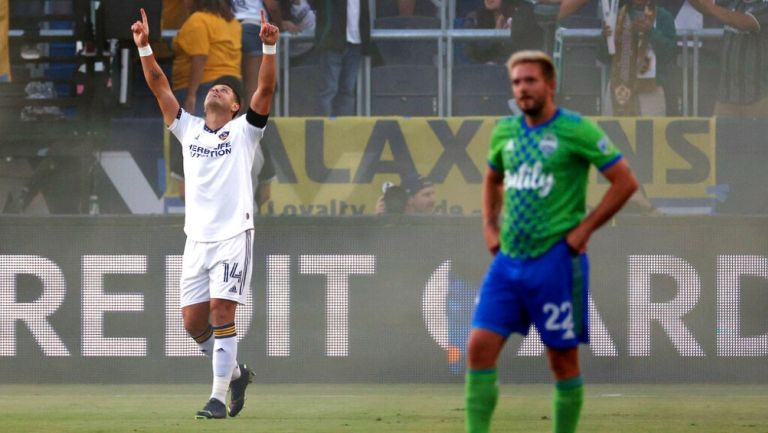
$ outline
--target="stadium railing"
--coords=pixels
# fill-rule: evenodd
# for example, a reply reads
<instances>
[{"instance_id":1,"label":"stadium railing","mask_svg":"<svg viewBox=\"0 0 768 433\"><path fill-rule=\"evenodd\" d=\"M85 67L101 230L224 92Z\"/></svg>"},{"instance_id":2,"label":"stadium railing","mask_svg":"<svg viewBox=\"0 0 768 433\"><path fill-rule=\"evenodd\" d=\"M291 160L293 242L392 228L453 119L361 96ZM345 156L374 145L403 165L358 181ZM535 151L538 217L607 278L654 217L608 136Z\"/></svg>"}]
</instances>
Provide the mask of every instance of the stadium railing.
<instances>
[{"instance_id":1,"label":"stadium railing","mask_svg":"<svg viewBox=\"0 0 768 433\"><path fill-rule=\"evenodd\" d=\"M507 30L461 29L402 30L386 29L373 29L372 34L372 41L392 40L436 39L438 43L437 67L438 71L438 115L443 116L452 116L453 84L453 68L455 64L455 42L481 40L504 40L510 37ZM701 46L704 41L719 40L723 34L723 29L678 30L678 44L681 48L681 61L683 89L682 116L699 116L699 78ZM281 64L284 89L281 115L290 116L290 107L287 102L290 86L287 68L291 43L312 40L312 34L286 34L280 36L284 39L281 49ZM558 28L556 35L557 42L553 56L557 64L561 58L561 54L558 50L570 42L578 40L597 43L601 42L603 38L600 29L578 29ZM358 115L370 115L370 87L371 59L366 57L358 82ZM601 89L607 84L601 81Z\"/></svg>"},{"instance_id":2,"label":"stadium railing","mask_svg":"<svg viewBox=\"0 0 768 433\"><path fill-rule=\"evenodd\" d=\"M488 29L442 29L372 29L372 41L391 40L433 39L437 41L438 51L436 58L438 93L438 116L451 116L453 95L453 69L455 62L455 42L479 40L504 40L509 38L509 32L505 30ZM681 61L683 90L682 116L699 116L699 88L701 47L703 42L717 40L723 36L723 29L678 30L678 44L681 48ZM289 64L292 43L309 41L313 40L313 34L297 34L285 33L282 35L280 73L282 83L275 109L275 115L290 116L292 111L289 102L290 89ZM591 41L598 43L602 41L601 29L578 29L558 28L556 35L556 46L553 56L557 64L562 57L558 49L572 41ZM371 60L367 57L360 72L357 95L357 115L371 115ZM41 35L58 36L69 36L72 30L41 30ZM23 37L23 30L10 30L9 37ZM163 30L163 38L172 38L177 31L171 30Z\"/></svg>"}]
</instances>

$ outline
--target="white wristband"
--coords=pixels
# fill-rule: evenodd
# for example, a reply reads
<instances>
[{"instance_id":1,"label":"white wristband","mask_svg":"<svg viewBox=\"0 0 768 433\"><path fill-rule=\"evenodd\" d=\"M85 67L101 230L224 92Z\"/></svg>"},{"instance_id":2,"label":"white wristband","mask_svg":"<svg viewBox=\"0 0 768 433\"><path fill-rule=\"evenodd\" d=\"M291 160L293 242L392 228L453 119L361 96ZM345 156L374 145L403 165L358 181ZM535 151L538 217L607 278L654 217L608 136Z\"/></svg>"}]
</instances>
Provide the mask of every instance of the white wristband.
<instances>
[{"instance_id":1,"label":"white wristband","mask_svg":"<svg viewBox=\"0 0 768 433\"><path fill-rule=\"evenodd\" d=\"M277 51L276 48L276 43L275 45L271 45L263 44L263 54L268 55L275 55Z\"/></svg>"},{"instance_id":2,"label":"white wristband","mask_svg":"<svg viewBox=\"0 0 768 433\"><path fill-rule=\"evenodd\" d=\"M138 51L140 56L143 57L149 56L153 54L153 53L152 49L150 45L149 45L142 47L138 47Z\"/></svg>"}]
</instances>

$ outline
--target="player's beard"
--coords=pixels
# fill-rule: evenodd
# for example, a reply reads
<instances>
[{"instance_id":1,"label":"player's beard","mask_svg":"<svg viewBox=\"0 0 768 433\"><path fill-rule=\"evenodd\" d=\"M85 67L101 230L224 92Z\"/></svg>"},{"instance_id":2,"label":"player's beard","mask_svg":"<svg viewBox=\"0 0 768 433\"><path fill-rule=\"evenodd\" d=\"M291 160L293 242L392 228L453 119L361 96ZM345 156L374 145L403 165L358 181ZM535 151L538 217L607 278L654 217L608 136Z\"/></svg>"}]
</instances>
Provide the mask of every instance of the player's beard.
<instances>
[{"instance_id":1,"label":"player's beard","mask_svg":"<svg viewBox=\"0 0 768 433\"><path fill-rule=\"evenodd\" d=\"M542 111L544 107L544 100L531 95L526 95L529 99L530 102L527 105L527 107L523 107L519 102L518 105L520 109L524 114L533 117L537 117Z\"/></svg>"},{"instance_id":2,"label":"player's beard","mask_svg":"<svg viewBox=\"0 0 768 433\"><path fill-rule=\"evenodd\" d=\"M214 98L207 98L204 103L204 108L206 112L214 110L220 110L222 107L222 103Z\"/></svg>"},{"instance_id":3,"label":"player's beard","mask_svg":"<svg viewBox=\"0 0 768 433\"><path fill-rule=\"evenodd\" d=\"M207 98L204 104L204 108L205 112L230 112L229 107L224 100L217 98Z\"/></svg>"}]
</instances>

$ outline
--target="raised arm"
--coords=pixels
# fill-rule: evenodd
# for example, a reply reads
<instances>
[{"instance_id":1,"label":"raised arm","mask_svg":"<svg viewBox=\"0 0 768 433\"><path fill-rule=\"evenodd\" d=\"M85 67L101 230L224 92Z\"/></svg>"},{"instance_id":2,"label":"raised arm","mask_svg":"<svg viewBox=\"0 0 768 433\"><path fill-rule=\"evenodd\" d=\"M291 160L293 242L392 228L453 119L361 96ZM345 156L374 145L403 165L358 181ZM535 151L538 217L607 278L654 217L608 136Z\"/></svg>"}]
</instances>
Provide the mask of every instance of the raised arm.
<instances>
[{"instance_id":1,"label":"raised arm","mask_svg":"<svg viewBox=\"0 0 768 433\"><path fill-rule=\"evenodd\" d=\"M179 103L174 96L167 78L151 52L149 41L149 26L147 17L144 8L140 9L141 17L141 21L136 21L131 27L134 40L140 51L140 57L145 79L149 87L156 98L162 113L165 124L170 125L177 115L179 108ZM147 54L142 56L142 51Z\"/></svg>"},{"instance_id":2,"label":"raised arm","mask_svg":"<svg viewBox=\"0 0 768 433\"><path fill-rule=\"evenodd\" d=\"M258 85L250 101L250 108L258 114L267 116L270 112L271 108L271 104L275 90L276 82L276 53L269 54L265 50L262 60L261 66L259 70ZM262 9L261 14L261 24L260 37L264 45L269 46L275 46L279 38L279 29L274 25L269 23L266 18L264 11Z\"/></svg>"}]
</instances>

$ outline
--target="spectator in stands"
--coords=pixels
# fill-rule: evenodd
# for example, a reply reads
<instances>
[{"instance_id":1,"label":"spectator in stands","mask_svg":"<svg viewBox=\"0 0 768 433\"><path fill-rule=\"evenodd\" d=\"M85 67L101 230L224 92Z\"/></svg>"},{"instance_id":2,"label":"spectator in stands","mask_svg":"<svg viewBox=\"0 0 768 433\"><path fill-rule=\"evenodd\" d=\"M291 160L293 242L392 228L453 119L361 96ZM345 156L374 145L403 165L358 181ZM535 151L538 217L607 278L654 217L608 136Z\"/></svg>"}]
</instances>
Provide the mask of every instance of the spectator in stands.
<instances>
[{"instance_id":1,"label":"spectator in stands","mask_svg":"<svg viewBox=\"0 0 768 433\"><path fill-rule=\"evenodd\" d=\"M184 22L189 17L189 11L185 4L185 0L163 0L161 20L161 29L180 29Z\"/></svg>"},{"instance_id":2,"label":"spectator in stands","mask_svg":"<svg viewBox=\"0 0 768 433\"><path fill-rule=\"evenodd\" d=\"M381 214L402 213L414 215L432 215L435 205L435 187L431 180L416 173L405 176L400 187L385 183L384 188L384 195L378 199L375 209L376 214ZM391 198L387 197L387 193L393 188L402 189L406 196L402 212L399 205L392 206L398 199L401 194L400 191L395 190L390 194Z\"/></svg>"},{"instance_id":3,"label":"spectator in stands","mask_svg":"<svg viewBox=\"0 0 768 433\"><path fill-rule=\"evenodd\" d=\"M375 210L376 214L404 214L405 212L408 201L408 195L402 186L392 184L391 182L385 182L382 186L383 194L377 201Z\"/></svg>"},{"instance_id":4,"label":"spectator in stands","mask_svg":"<svg viewBox=\"0 0 768 433\"><path fill-rule=\"evenodd\" d=\"M316 26L316 19L314 11L306 0L279 0L280 11L283 18L281 31L297 34L304 32L314 33ZM290 51L291 60L297 60L306 56L313 47L313 42L298 42L291 44Z\"/></svg>"},{"instance_id":5,"label":"spectator in stands","mask_svg":"<svg viewBox=\"0 0 768 433\"><path fill-rule=\"evenodd\" d=\"M190 12L189 18L184 22L173 43L174 57L172 77L174 93L185 110L194 115L202 115L204 99L216 80L226 76L238 81L241 81L241 26L234 16L231 6L230 0L184 0Z\"/></svg>"},{"instance_id":6,"label":"spectator in stands","mask_svg":"<svg viewBox=\"0 0 768 433\"><path fill-rule=\"evenodd\" d=\"M414 214L429 215L433 213L435 205L435 187L433 181L417 174L413 174L403 179L402 185L409 197L406 206L406 213Z\"/></svg>"},{"instance_id":7,"label":"spectator in stands","mask_svg":"<svg viewBox=\"0 0 768 433\"><path fill-rule=\"evenodd\" d=\"M315 35L315 47L318 52L320 63L321 84L318 99L318 114L325 116L342 116L355 114L355 91L359 69L363 55L369 55L370 46L370 25L368 0L348 0L346 1L326 1L318 2L316 11L317 25Z\"/></svg>"},{"instance_id":8,"label":"spectator in stands","mask_svg":"<svg viewBox=\"0 0 768 433\"><path fill-rule=\"evenodd\" d=\"M464 21L464 27L472 29L511 29L513 22L514 0L484 0L482 5L468 14ZM508 40L475 41L466 45L466 56L477 63L503 64L513 51L514 47L513 41L510 37Z\"/></svg>"},{"instance_id":9,"label":"spectator in stands","mask_svg":"<svg viewBox=\"0 0 768 433\"><path fill-rule=\"evenodd\" d=\"M603 55L610 58L610 77L604 109L606 115L627 116L666 116L666 108L664 87L676 59L676 31L673 16L664 8L655 4L655 0L633 0L619 9L614 33L608 25L604 24L603 33L606 38L612 38L615 42L615 54L608 55L607 46L603 46Z\"/></svg>"},{"instance_id":10,"label":"spectator in stands","mask_svg":"<svg viewBox=\"0 0 768 433\"><path fill-rule=\"evenodd\" d=\"M541 26L540 18L537 17L536 6L527 0L505 0L511 4L511 23L510 28L512 48L512 53L517 51L526 50L544 50L546 45L545 40L545 28Z\"/></svg>"},{"instance_id":11,"label":"spectator in stands","mask_svg":"<svg viewBox=\"0 0 768 433\"><path fill-rule=\"evenodd\" d=\"M455 0L455 16L458 18L466 16L480 6L483 0Z\"/></svg>"},{"instance_id":12,"label":"spectator in stands","mask_svg":"<svg viewBox=\"0 0 768 433\"><path fill-rule=\"evenodd\" d=\"M233 9L235 16L242 26L242 74L244 85L244 99L248 100L257 87L259 70L262 58L262 42L258 35L261 28L260 13L263 8L271 24L277 26L282 32L283 28L282 18L277 0L234 0Z\"/></svg>"},{"instance_id":13,"label":"spectator in stands","mask_svg":"<svg viewBox=\"0 0 768 433\"><path fill-rule=\"evenodd\" d=\"M547 53L553 53L555 41L555 33L557 29L557 23L561 4L561 0L536 0L531 2L533 5L533 11L536 25L541 29L543 50Z\"/></svg>"},{"instance_id":14,"label":"spectator in stands","mask_svg":"<svg viewBox=\"0 0 768 433\"><path fill-rule=\"evenodd\" d=\"M185 4L185 0L163 0L161 18L161 30L177 30L181 28L183 24L189 16L189 11ZM165 39L150 43L156 58L162 67L167 60L172 61L173 55L172 41Z\"/></svg>"},{"instance_id":15,"label":"spectator in stands","mask_svg":"<svg viewBox=\"0 0 768 433\"><path fill-rule=\"evenodd\" d=\"M713 17L725 25L722 44L721 69L718 101L715 107L715 114L722 116L768 117L768 1L734 0L726 7L704 0L689 0L690 4L704 15Z\"/></svg>"},{"instance_id":16,"label":"spectator in stands","mask_svg":"<svg viewBox=\"0 0 768 433\"><path fill-rule=\"evenodd\" d=\"M437 11L437 6L440 0L396 0L398 15L401 16L435 16ZM388 1L386 0L377 0L380 1Z\"/></svg>"}]
</instances>

